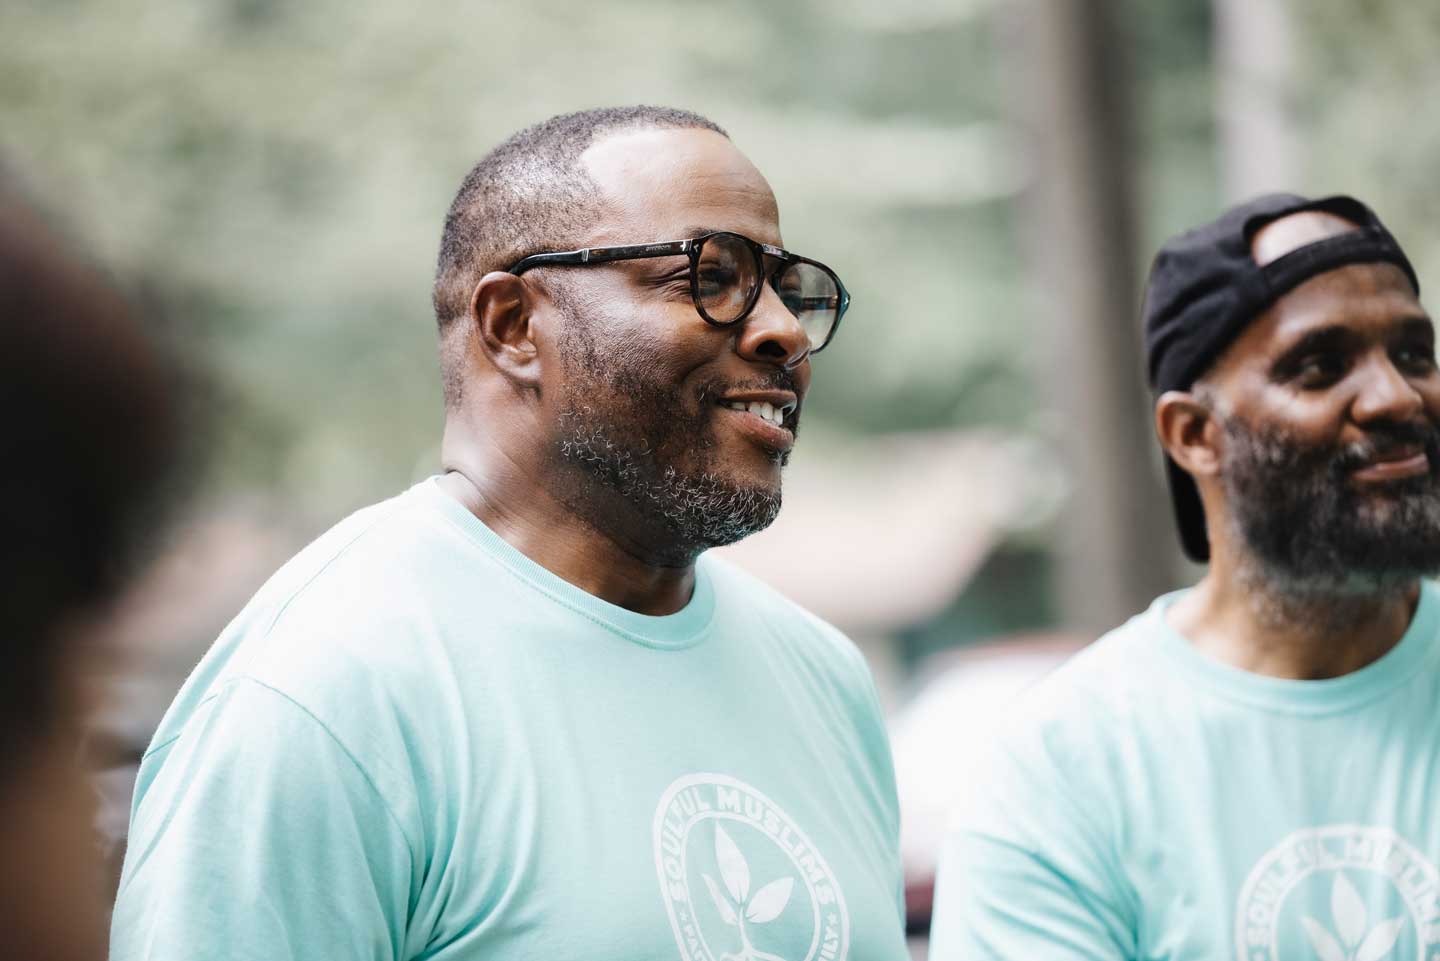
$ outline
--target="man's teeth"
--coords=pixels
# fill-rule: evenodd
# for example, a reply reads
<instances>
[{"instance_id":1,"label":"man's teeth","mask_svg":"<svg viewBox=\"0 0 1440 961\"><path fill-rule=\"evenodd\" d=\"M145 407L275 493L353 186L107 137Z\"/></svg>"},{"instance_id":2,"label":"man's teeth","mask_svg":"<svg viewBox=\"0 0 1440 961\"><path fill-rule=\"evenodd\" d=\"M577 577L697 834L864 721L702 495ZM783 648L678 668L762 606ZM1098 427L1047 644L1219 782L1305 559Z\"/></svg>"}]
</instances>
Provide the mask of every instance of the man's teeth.
<instances>
[{"instance_id":1,"label":"man's teeth","mask_svg":"<svg viewBox=\"0 0 1440 961\"><path fill-rule=\"evenodd\" d=\"M777 427L782 425L784 417L783 410L765 402L750 402L726 401L722 404L731 409L743 411L758 415Z\"/></svg>"}]
</instances>

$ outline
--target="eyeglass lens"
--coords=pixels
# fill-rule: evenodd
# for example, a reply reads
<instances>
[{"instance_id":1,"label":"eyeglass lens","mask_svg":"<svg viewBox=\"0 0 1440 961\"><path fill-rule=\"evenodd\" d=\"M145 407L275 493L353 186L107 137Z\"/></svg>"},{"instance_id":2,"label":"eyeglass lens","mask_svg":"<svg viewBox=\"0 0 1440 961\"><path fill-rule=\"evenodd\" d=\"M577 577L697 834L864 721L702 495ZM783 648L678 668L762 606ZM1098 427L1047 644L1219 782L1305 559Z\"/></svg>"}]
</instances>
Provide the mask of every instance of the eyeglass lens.
<instances>
[{"instance_id":1,"label":"eyeglass lens","mask_svg":"<svg viewBox=\"0 0 1440 961\"><path fill-rule=\"evenodd\" d=\"M696 292L704 313L715 323L730 323L741 317L760 281L757 259L752 249L737 235L719 234L709 238L701 245L696 266Z\"/></svg>"},{"instance_id":2,"label":"eyeglass lens","mask_svg":"<svg viewBox=\"0 0 1440 961\"><path fill-rule=\"evenodd\" d=\"M737 321L751 304L762 281L760 259L753 248L740 236L721 233L706 239L698 253L696 267L696 292L700 308L712 322L724 324ZM837 318L840 295L835 280L827 271L813 264L798 262L782 266L771 282L783 303L800 322L814 350L825 344Z\"/></svg>"},{"instance_id":3,"label":"eyeglass lens","mask_svg":"<svg viewBox=\"0 0 1440 961\"><path fill-rule=\"evenodd\" d=\"M817 349L825 344L837 319L839 300L839 292L834 279L828 272L811 263L797 262L787 266L775 279L774 286L783 303L798 320L806 333L812 348Z\"/></svg>"}]
</instances>

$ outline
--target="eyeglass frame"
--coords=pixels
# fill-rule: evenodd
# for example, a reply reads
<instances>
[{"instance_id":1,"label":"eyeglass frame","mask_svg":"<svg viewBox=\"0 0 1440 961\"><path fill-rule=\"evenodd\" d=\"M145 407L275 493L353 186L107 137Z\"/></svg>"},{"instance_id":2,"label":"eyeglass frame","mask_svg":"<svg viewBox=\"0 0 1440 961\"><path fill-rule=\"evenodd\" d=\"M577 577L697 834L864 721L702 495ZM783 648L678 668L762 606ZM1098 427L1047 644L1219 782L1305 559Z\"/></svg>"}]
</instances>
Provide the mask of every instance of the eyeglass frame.
<instances>
[{"instance_id":1,"label":"eyeglass frame","mask_svg":"<svg viewBox=\"0 0 1440 961\"><path fill-rule=\"evenodd\" d=\"M534 267L584 265L684 255L689 259L689 279L693 305L705 323L720 328L734 326L749 317L758 302L763 286L768 283L763 256L769 256L787 265L803 263L817 267L831 278L837 290L836 296L821 298L827 301L834 300L836 315L824 341L818 346L810 347L809 354L817 353L831 342L850 303L850 294L832 268L816 260L798 255L776 246L758 242L735 231L710 231L694 238L645 244L584 248L567 251L541 252L527 255L512 265L506 272L517 276ZM700 251L706 241L721 235L737 238L747 246L755 256L760 283L756 284L747 302L735 319L724 321L713 319L705 310L701 302L698 273ZM769 278L777 277L784 271L775 269Z\"/></svg>"}]
</instances>

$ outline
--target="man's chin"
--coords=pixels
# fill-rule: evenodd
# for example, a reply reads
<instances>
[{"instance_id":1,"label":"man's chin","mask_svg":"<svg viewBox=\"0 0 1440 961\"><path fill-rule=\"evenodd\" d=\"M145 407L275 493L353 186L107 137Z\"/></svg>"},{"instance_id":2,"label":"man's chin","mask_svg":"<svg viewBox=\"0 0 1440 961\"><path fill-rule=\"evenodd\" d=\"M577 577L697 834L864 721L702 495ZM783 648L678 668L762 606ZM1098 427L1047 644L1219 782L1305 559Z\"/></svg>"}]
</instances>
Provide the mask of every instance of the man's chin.
<instances>
[{"instance_id":1,"label":"man's chin","mask_svg":"<svg viewBox=\"0 0 1440 961\"><path fill-rule=\"evenodd\" d=\"M698 540L706 547L719 547L734 543L765 530L776 520L781 507L781 497L778 485L772 488L737 488L729 499L723 502L713 502L708 506L713 507L704 518L698 518L682 534L699 534Z\"/></svg>"},{"instance_id":2,"label":"man's chin","mask_svg":"<svg viewBox=\"0 0 1440 961\"><path fill-rule=\"evenodd\" d=\"M1267 544L1249 537L1252 554L1269 582L1285 586L1291 594L1347 595L1385 592L1440 573L1440 527L1434 523L1418 526L1407 523L1415 517L1397 505L1369 506L1321 531L1295 532L1309 543L1292 542L1282 547L1271 532Z\"/></svg>"},{"instance_id":3,"label":"man's chin","mask_svg":"<svg viewBox=\"0 0 1440 961\"><path fill-rule=\"evenodd\" d=\"M716 448L711 451L708 460L722 462L725 466L727 479L739 486L754 487L769 486L775 488L777 493L783 468L789 464L791 449L779 449L746 442Z\"/></svg>"},{"instance_id":4,"label":"man's chin","mask_svg":"<svg viewBox=\"0 0 1440 961\"><path fill-rule=\"evenodd\" d=\"M706 450L699 456L676 459L674 473L700 486L728 490L754 497L780 500L785 466L787 467L791 452L772 450L749 444L731 446L721 444Z\"/></svg>"},{"instance_id":5,"label":"man's chin","mask_svg":"<svg viewBox=\"0 0 1440 961\"><path fill-rule=\"evenodd\" d=\"M726 472L704 471L691 473L671 468L649 482L630 486L627 497L640 509L671 532L677 548L697 551L732 543L768 527L779 512L781 501L779 481L761 481L747 472Z\"/></svg>"},{"instance_id":6,"label":"man's chin","mask_svg":"<svg viewBox=\"0 0 1440 961\"><path fill-rule=\"evenodd\" d=\"M1413 586L1420 580L1435 577L1436 568L1415 569L1391 566L1375 569L1367 569L1357 566L1341 571L1330 571L1286 578L1272 578L1271 583L1281 585L1291 597L1314 599L1318 602L1327 599L1377 597L1390 595Z\"/></svg>"}]
</instances>

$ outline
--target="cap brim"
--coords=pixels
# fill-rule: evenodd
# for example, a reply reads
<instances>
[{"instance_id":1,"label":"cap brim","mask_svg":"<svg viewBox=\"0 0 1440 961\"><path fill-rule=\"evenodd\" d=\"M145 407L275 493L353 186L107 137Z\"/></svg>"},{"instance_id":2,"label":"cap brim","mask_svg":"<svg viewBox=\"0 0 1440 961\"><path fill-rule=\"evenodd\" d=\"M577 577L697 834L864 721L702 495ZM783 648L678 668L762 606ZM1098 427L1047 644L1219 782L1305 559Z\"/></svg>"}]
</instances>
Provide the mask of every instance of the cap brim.
<instances>
[{"instance_id":1,"label":"cap brim","mask_svg":"<svg viewBox=\"0 0 1440 961\"><path fill-rule=\"evenodd\" d=\"M1197 488L1191 476L1177 465L1170 457L1165 456L1166 471L1180 540L1186 556L1198 563L1207 562L1211 556L1203 507Z\"/></svg>"}]
</instances>

